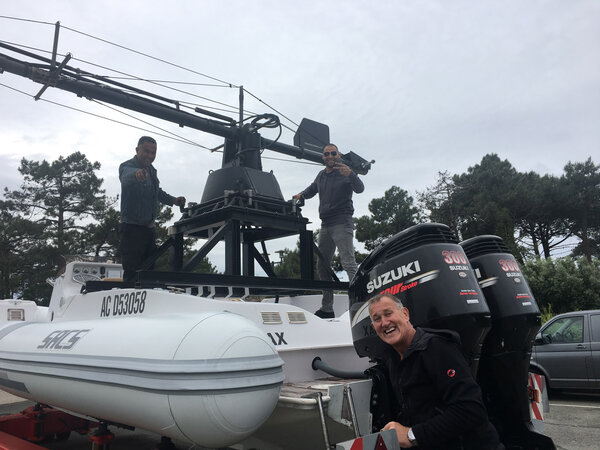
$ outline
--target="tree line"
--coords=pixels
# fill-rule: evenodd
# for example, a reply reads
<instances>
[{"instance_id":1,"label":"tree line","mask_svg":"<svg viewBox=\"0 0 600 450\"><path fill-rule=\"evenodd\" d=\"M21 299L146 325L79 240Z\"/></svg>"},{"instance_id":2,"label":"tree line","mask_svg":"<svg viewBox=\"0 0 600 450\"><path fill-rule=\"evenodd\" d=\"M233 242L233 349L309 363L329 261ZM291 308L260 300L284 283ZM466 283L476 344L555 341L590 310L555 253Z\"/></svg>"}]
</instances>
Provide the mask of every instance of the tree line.
<instances>
[{"instance_id":1,"label":"tree line","mask_svg":"<svg viewBox=\"0 0 600 450\"><path fill-rule=\"evenodd\" d=\"M497 154L486 154L480 162L459 175L440 171L436 183L413 197L402 187L392 186L380 197L372 199L368 206L369 214L354 219L356 239L370 252L385 240L411 226L423 222L439 222L449 226L459 241L481 235L495 235L501 237L520 264L541 309L549 314L581 309L600 308L600 167L589 158L585 161L566 163L562 176L542 175L532 172L518 172L508 160L502 160ZM286 249L277 272L292 277L299 266L299 251ZM567 248L568 244L574 246L567 257L551 258L552 253ZM342 271L339 260L334 260L335 270ZM357 261L361 261L366 255L357 252Z\"/></svg>"},{"instance_id":2,"label":"tree line","mask_svg":"<svg viewBox=\"0 0 600 450\"><path fill-rule=\"evenodd\" d=\"M90 162L82 152L75 152L65 157L60 156L56 161L34 161L23 158L18 169L23 178L20 188L15 190L4 189L3 198L0 202L0 299L21 298L45 303L49 300L52 287L47 281L53 279L65 265L69 255L85 255L89 258L119 261L119 235L120 215L116 207L118 199L107 196L103 187L103 180L96 175L101 166L99 162ZM157 236L159 241L167 239L167 231L164 226L173 216L169 207L160 210L157 222ZM205 258L196 270L200 272L215 272L216 268ZM169 256L164 255L156 263L156 269L167 269ZM189 255L193 241L186 240L184 250Z\"/></svg>"},{"instance_id":3,"label":"tree line","mask_svg":"<svg viewBox=\"0 0 600 450\"><path fill-rule=\"evenodd\" d=\"M589 158L583 162L568 162L561 177L550 175L540 175L534 172L518 172L508 160L502 160L495 154L488 154L477 164L468 168L465 173L452 175L447 172L439 172L436 184L417 194L417 201L404 189L394 186L385 192L383 197L374 199L369 204L370 215L356 218L356 239L364 243L366 249L371 250L385 239L409 226L425 221L439 222L448 225L460 241L479 235L491 234L501 237L521 263L531 257L550 258L552 251L565 245L567 241L577 240L579 244L571 251L572 256L584 256L589 262L593 256L600 256L600 167Z\"/></svg>"},{"instance_id":4,"label":"tree line","mask_svg":"<svg viewBox=\"0 0 600 450\"><path fill-rule=\"evenodd\" d=\"M415 224L430 221L447 224L459 240L486 234L500 236L520 263L540 307L556 313L583 308L600 308L600 167L589 158L583 162L568 162L561 176L518 172L508 160L502 160L495 154L489 154L462 174L439 173L436 183L413 197L403 187L391 186L382 197L372 199L368 206L369 214L355 218L356 238L369 251L391 236ZM18 190L5 189L0 205L0 298L21 298L45 301L49 299L51 287L45 280L54 278L68 255L85 255L119 261L119 213L116 207L118 199L107 196L101 179L96 175L101 166L78 151L50 162L22 159L19 169L24 181ZM278 276L292 278L300 276L298 248L283 250L281 261L275 269ZM163 208L159 216L157 230L159 242L167 238L165 225L173 217L170 208ZM569 256L551 259L552 252L569 242L576 242ZM196 270L202 272L217 272L206 258ZM166 254L157 263L157 269L167 269L168 263ZM185 252L190 256L193 241L186 240ZM367 255L358 253L356 260L360 261ZM342 270L339 261L334 261L337 270Z\"/></svg>"}]
</instances>

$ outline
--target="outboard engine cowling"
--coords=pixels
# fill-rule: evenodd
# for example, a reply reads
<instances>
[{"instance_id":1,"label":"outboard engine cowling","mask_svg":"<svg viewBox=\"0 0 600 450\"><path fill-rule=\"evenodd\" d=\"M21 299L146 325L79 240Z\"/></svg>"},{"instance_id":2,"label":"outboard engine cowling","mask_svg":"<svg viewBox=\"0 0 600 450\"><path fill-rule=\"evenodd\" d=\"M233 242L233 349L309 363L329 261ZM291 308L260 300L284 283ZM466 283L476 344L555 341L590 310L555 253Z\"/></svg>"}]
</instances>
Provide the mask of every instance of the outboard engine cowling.
<instances>
[{"instance_id":1,"label":"outboard engine cowling","mask_svg":"<svg viewBox=\"0 0 600 450\"><path fill-rule=\"evenodd\" d=\"M532 432L529 408L528 385L528 372L533 340L541 324L540 312L532 293L514 257L500 237L491 235L486 235L464 240L461 244L472 266L484 294L491 313L492 328L484 340L477 377L477 381L481 387L490 419L497 429L506 448L555 448L550 438Z\"/></svg>"},{"instance_id":2,"label":"outboard engine cowling","mask_svg":"<svg viewBox=\"0 0 600 450\"><path fill-rule=\"evenodd\" d=\"M464 351L475 374L483 340L490 326L490 312L470 265L461 247L447 225L433 223L416 225L405 230L388 239L377 248L363 261L351 283L349 291L352 332L355 348L360 356L367 356L374 360L383 360L391 348L377 337L371 325L366 301L377 294L385 292L400 297L409 310L411 323L416 326L455 330L460 335Z\"/></svg>"}]
</instances>

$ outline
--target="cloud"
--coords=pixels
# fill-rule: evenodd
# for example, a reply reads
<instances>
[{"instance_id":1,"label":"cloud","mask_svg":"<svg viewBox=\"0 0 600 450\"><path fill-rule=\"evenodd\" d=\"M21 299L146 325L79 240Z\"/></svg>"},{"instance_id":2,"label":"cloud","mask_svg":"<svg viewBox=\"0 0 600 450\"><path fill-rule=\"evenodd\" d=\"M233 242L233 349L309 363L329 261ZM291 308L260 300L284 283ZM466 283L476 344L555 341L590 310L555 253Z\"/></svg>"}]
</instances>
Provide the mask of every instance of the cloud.
<instances>
[{"instance_id":1,"label":"cloud","mask_svg":"<svg viewBox=\"0 0 600 450\"><path fill-rule=\"evenodd\" d=\"M43 21L49 25L0 18L0 40L51 50L55 21L61 20L59 52L74 54L73 66L106 75L109 67L144 78L207 84L220 84L200 73L244 87L262 100L245 95L244 107L257 113L271 112L272 105L290 128L304 117L330 125L331 139L344 149L378 161L364 178L366 192L355 197L356 215L366 215L368 202L396 184L413 194L435 183L438 171L461 173L492 151L509 160L518 170L560 174L567 161L582 161L597 154L600 141L600 59L596 48L600 38L600 3L587 1L469 1L379 2L372 4L356 1L309 2L267 1L256 2L134 1L125 3L103 0L91 3L60 0L48 4L27 0L4 6L3 15ZM101 163L107 192L118 193L117 166L132 153L137 137L145 132L40 101L36 101L0 85L0 101L5 106L0 112L0 161L6 162L5 183L16 183L15 164L21 157L50 159L79 150ZM196 202L200 200L208 171L220 167L220 155L160 136L157 164L163 187ZM139 115L148 125L71 94L49 88L42 98L154 130L156 126L210 148L220 145L222 138ZM172 85L179 90L193 92L194 97L156 85L123 80L165 97L207 105L215 105L201 96L231 105L226 114L235 117L239 93L236 86ZM289 163L263 159L264 170L273 170L287 199L309 184L319 167L294 163L294 159L266 150L263 156L287 159ZM4 72L0 77L0 83L35 94L41 85ZM316 199L303 210L315 229L319 226ZM190 69L186 71L125 50L125 46ZM123 46L118 47L65 28L69 27ZM293 132L285 129L280 141L291 144Z\"/></svg>"}]
</instances>

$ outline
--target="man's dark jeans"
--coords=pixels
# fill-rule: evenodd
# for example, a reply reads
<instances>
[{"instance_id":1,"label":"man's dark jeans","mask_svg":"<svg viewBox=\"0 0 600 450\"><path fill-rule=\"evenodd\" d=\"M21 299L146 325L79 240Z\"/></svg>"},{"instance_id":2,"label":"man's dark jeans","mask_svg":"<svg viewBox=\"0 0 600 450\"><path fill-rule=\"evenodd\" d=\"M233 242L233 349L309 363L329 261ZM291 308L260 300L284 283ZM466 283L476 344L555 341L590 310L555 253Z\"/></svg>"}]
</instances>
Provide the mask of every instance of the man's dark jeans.
<instances>
[{"instance_id":1,"label":"man's dark jeans","mask_svg":"<svg viewBox=\"0 0 600 450\"><path fill-rule=\"evenodd\" d=\"M125 223L121 223L120 230L120 245L122 265L124 270L123 277L124 282L133 280L136 270L140 270L142 262L156 250L155 241L155 227L150 227Z\"/></svg>"}]
</instances>

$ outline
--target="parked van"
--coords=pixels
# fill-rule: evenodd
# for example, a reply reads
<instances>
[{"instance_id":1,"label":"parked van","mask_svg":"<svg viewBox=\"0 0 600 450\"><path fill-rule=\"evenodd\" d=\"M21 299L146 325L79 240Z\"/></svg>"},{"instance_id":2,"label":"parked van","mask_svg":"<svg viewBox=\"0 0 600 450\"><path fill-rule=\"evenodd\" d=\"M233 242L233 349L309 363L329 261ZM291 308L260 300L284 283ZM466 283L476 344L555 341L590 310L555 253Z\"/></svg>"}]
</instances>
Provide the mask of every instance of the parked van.
<instances>
[{"instance_id":1,"label":"parked van","mask_svg":"<svg viewBox=\"0 0 600 450\"><path fill-rule=\"evenodd\" d=\"M544 375L550 389L600 389L600 310L590 310L588 311L578 311L557 315L543 325L534 342L530 365L530 371Z\"/></svg>"}]
</instances>

